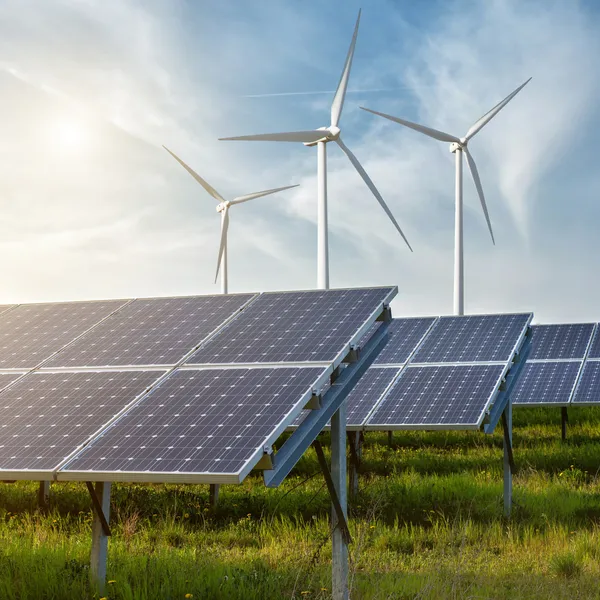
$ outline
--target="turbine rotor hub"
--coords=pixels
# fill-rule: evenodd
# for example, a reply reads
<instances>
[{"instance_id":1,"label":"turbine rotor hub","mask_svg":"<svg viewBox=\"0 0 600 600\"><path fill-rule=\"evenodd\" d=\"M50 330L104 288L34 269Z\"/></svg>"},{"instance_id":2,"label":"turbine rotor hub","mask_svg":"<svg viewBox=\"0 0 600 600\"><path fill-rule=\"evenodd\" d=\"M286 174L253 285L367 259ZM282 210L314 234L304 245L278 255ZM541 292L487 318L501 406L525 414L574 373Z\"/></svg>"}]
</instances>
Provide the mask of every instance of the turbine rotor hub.
<instances>
[{"instance_id":1,"label":"turbine rotor hub","mask_svg":"<svg viewBox=\"0 0 600 600\"><path fill-rule=\"evenodd\" d=\"M461 150L461 151L466 148L467 144L466 139L465 141L463 137L460 142L454 142L450 144L449 151L454 154L457 150Z\"/></svg>"},{"instance_id":2,"label":"turbine rotor hub","mask_svg":"<svg viewBox=\"0 0 600 600\"><path fill-rule=\"evenodd\" d=\"M230 203L229 201L219 203L216 207L216 211L220 213L224 212L228 207L229 207Z\"/></svg>"},{"instance_id":3,"label":"turbine rotor hub","mask_svg":"<svg viewBox=\"0 0 600 600\"><path fill-rule=\"evenodd\" d=\"M305 142L304 145L308 147L315 146L320 142L325 142L334 141L338 139L341 131L339 127L335 126L331 126L329 127L324 127L318 128L319 131L323 130L323 138L319 140L312 142Z\"/></svg>"}]
</instances>

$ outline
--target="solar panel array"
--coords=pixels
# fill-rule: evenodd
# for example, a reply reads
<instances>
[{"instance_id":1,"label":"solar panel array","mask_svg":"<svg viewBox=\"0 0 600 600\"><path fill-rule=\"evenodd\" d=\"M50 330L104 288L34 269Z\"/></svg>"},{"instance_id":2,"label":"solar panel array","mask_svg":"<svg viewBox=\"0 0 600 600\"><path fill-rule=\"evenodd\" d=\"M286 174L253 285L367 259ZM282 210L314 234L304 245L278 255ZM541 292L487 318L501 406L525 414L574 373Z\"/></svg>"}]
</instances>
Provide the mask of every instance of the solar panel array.
<instances>
[{"instance_id":1,"label":"solar panel array","mask_svg":"<svg viewBox=\"0 0 600 600\"><path fill-rule=\"evenodd\" d=\"M313 395L327 388L329 375L371 326L396 293L395 288L367 289L146 299L16 306L0 312L0 339L5 341L0 353L0 417L0 478L36 479L46 475L68 480L240 482Z\"/></svg>"},{"instance_id":2,"label":"solar panel array","mask_svg":"<svg viewBox=\"0 0 600 600\"><path fill-rule=\"evenodd\" d=\"M347 426L349 430L434 429L478 429L494 399L515 355L523 341L531 319L532 314L506 314L453 317L394 319L389 325L387 342L373 363L347 397ZM361 343L365 343L375 331L376 326L366 334ZM301 414L291 426L298 426L306 416Z\"/></svg>"},{"instance_id":3,"label":"solar panel array","mask_svg":"<svg viewBox=\"0 0 600 600\"><path fill-rule=\"evenodd\" d=\"M526 365L516 385L513 395L513 405L518 406L565 406L578 403L600 403L600 390L595 390L591 376L582 377L586 369L589 373L593 372L593 367L587 368L587 364L593 362L592 355L594 341L597 336L597 327L594 323L574 324L533 325L532 331L531 351Z\"/></svg>"}]
</instances>

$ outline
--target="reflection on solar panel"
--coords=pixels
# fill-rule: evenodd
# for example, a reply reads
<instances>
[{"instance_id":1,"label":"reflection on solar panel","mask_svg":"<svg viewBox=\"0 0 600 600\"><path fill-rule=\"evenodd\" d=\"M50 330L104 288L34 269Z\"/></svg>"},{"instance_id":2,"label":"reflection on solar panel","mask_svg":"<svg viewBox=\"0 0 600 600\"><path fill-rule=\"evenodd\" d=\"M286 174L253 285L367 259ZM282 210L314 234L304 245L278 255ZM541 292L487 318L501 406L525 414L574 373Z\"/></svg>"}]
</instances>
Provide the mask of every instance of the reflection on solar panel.
<instances>
[{"instance_id":1,"label":"reflection on solar panel","mask_svg":"<svg viewBox=\"0 0 600 600\"><path fill-rule=\"evenodd\" d=\"M139 299L133 301L82 337L78 341L55 356L45 367L87 367L141 365L175 365L204 339L238 311L252 298L252 294L234 295Z\"/></svg>"},{"instance_id":2,"label":"reflection on solar panel","mask_svg":"<svg viewBox=\"0 0 600 600\"><path fill-rule=\"evenodd\" d=\"M416 363L496 362L505 362L511 358L519 341L522 337L531 318L531 314L503 314L501 315L487 315L452 317L440 317L411 362Z\"/></svg>"},{"instance_id":3,"label":"reflection on solar panel","mask_svg":"<svg viewBox=\"0 0 600 600\"><path fill-rule=\"evenodd\" d=\"M189 474L183 479L190 481L190 474L214 474L232 482L241 480L239 474L254 466L247 461L262 453L263 446L272 443L285 426L284 418L302 409L309 398L316 383L326 375L327 368L277 368L178 370L117 421L63 469L63 474L85 471L119 471L124 480L153 480L152 473L159 473L161 481L177 480L177 473ZM168 473L174 473L172 480L167 477Z\"/></svg>"},{"instance_id":4,"label":"reflection on solar panel","mask_svg":"<svg viewBox=\"0 0 600 600\"><path fill-rule=\"evenodd\" d=\"M391 298L392 288L374 288L376 289L333 290L263 294L255 301L235 320L205 344L188 360L188 364L272 363L293 362L327 362L335 360L354 339L361 337L369 327L368 320Z\"/></svg>"},{"instance_id":5,"label":"reflection on solar panel","mask_svg":"<svg viewBox=\"0 0 600 600\"><path fill-rule=\"evenodd\" d=\"M512 401L514 405L525 405L529 404L566 406L569 402L581 367L582 361L571 361L567 362L527 362L520 376L512 395Z\"/></svg>"},{"instance_id":6,"label":"reflection on solar panel","mask_svg":"<svg viewBox=\"0 0 600 600\"><path fill-rule=\"evenodd\" d=\"M600 404L600 362L594 361L586 361L574 396L572 400L572 404Z\"/></svg>"},{"instance_id":7,"label":"reflection on solar panel","mask_svg":"<svg viewBox=\"0 0 600 600\"><path fill-rule=\"evenodd\" d=\"M375 368L371 367L361 378L347 397L346 401L347 411L347 426L351 428L361 427L364 422L376 403L401 370L394 368Z\"/></svg>"},{"instance_id":8,"label":"reflection on solar panel","mask_svg":"<svg viewBox=\"0 0 600 600\"><path fill-rule=\"evenodd\" d=\"M588 356L590 358L600 358L600 323L596 329L589 351Z\"/></svg>"},{"instance_id":9,"label":"reflection on solar panel","mask_svg":"<svg viewBox=\"0 0 600 600\"><path fill-rule=\"evenodd\" d=\"M432 316L427 318L417 318L393 319L388 328L388 341L383 349L374 361L375 365L391 364L400 365L405 363L423 338L435 320Z\"/></svg>"},{"instance_id":10,"label":"reflection on solar panel","mask_svg":"<svg viewBox=\"0 0 600 600\"><path fill-rule=\"evenodd\" d=\"M592 323L580 324L538 325L532 326L532 347L529 356L529 360L544 359L583 359L587 349L594 326Z\"/></svg>"},{"instance_id":11,"label":"reflection on solar panel","mask_svg":"<svg viewBox=\"0 0 600 600\"><path fill-rule=\"evenodd\" d=\"M18 305L0 305L0 315L16 307Z\"/></svg>"},{"instance_id":12,"label":"reflection on solar panel","mask_svg":"<svg viewBox=\"0 0 600 600\"><path fill-rule=\"evenodd\" d=\"M479 428L493 393L498 389L504 370L502 365L457 365L452 366L420 367L407 367L370 418L368 424L370 429L434 428L440 426L458 428Z\"/></svg>"},{"instance_id":13,"label":"reflection on solar panel","mask_svg":"<svg viewBox=\"0 0 600 600\"><path fill-rule=\"evenodd\" d=\"M41 372L31 373L0 393L0 471L13 471L32 470L37 471L52 470L95 432L144 391L165 372L162 371L112 372L96 372L59 373Z\"/></svg>"},{"instance_id":14,"label":"reflection on solar panel","mask_svg":"<svg viewBox=\"0 0 600 600\"><path fill-rule=\"evenodd\" d=\"M124 303L121 299L111 301L103 301L20 305L0 316L0 368L32 369L106 317Z\"/></svg>"}]
</instances>

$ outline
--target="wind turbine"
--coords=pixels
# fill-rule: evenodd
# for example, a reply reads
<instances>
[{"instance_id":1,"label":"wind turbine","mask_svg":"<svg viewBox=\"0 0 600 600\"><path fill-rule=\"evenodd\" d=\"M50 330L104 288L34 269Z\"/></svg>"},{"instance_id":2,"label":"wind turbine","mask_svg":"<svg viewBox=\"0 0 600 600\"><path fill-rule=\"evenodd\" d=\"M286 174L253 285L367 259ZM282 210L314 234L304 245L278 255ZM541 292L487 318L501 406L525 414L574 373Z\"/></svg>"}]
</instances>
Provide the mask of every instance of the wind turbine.
<instances>
[{"instance_id":1,"label":"wind turbine","mask_svg":"<svg viewBox=\"0 0 600 600\"><path fill-rule=\"evenodd\" d=\"M229 207L261 197L299 186L295 185L271 189L253 193L237 197L232 200L225 200L218 192L190 167L177 156L167 148L163 146L190 174L209 194L219 202L216 209L221 215L221 237L215 279L215 284L220 270L221 270L221 290L224 295L228 293L227 247L227 238L229 223Z\"/></svg>"},{"instance_id":2,"label":"wind turbine","mask_svg":"<svg viewBox=\"0 0 600 600\"><path fill-rule=\"evenodd\" d=\"M412 249L396 220L372 181L356 157L343 142L340 136L339 123L344 103L357 37L361 13L360 9L354 31L340 80L331 107L331 126L312 130L221 138L221 140L265 141L288 142L302 142L306 146L317 146L318 162L318 250L317 286L322 289L329 289L328 223L327 210L327 183L326 144L335 141L348 158L375 197L411 250Z\"/></svg>"},{"instance_id":3,"label":"wind turbine","mask_svg":"<svg viewBox=\"0 0 600 600\"><path fill-rule=\"evenodd\" d=\"M450 142L450 152L455 154L455 167L456 171L455 186L455 224L454 289L454 315L464 315L463 225L463 212L462 155L464 154L476 188L493 243L495 244L492 228L478 171L474 160L467 148L468 142L503 108L512 100L531 79L531 77L473 124L464 137L460 138L416 123L363 107L359 108L398 123L440 141Z\"/></svg>"}]
</instances>

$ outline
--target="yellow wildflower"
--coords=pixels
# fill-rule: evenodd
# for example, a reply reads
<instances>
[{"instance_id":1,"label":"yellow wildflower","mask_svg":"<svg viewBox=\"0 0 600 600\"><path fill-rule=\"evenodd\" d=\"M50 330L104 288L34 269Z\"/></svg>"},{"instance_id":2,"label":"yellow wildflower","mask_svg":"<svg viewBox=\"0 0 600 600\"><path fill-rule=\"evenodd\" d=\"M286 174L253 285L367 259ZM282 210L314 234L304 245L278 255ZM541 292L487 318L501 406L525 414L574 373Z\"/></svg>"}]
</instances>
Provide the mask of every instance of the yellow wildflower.
<instances>
[{"instance_id":1,"label":"yellow wildflower","mask_svg":"<svg viewBox=\"0 0 600 600\"><path fill-rule=\"evenodd\" d=\"M190 514L189 516L189 513L185 513L184 515L184 519L185 517L186 519L189 518Z\"/></svg>"},{"instance_id":2,"label":"yellow wildflower","mask_svg":"<svg viewBox=\"0 0 600 600\"><path fill-rule=\"evenodd\" d=\"M110 586L110 584L115 584L116 582L116 580L110 580L107 582Z\"/></svg>"},{"instance_id":3,"label":"yellow wildflower","mask_svg":"<svg viewBox=\"0 0 600 600\"><path fill-rule=\"evenodd\" d=\"M193 594L189 593L186 593L184 597L184 598L189 599L193 598Z\"/></svg>"}]
</instances>

